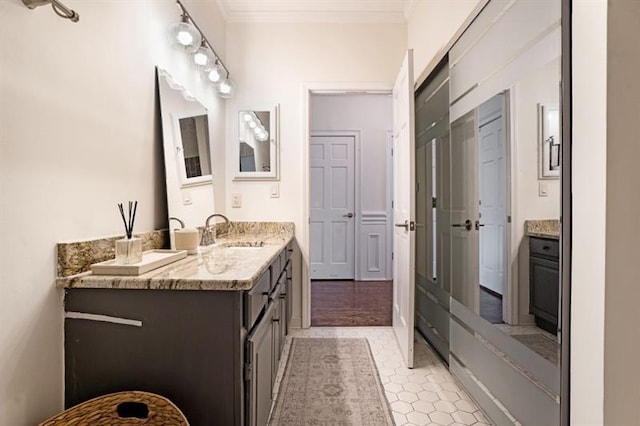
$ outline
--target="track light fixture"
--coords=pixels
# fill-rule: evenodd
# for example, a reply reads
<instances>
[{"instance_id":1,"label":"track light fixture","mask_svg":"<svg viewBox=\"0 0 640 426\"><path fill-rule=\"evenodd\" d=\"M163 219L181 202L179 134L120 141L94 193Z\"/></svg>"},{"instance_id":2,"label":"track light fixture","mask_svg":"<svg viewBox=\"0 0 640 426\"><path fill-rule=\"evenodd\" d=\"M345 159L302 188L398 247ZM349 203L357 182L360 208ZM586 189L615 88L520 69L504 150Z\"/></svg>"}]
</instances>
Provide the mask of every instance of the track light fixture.
<instances>
[{"instance_id":1,"label":"track light fixture","mask_svg":"<svg viewBox=\"0 0 640 426\"><path fill-rule=\"evenodd\" d=\"M236 84L229 76L229 71L193 19L188 13L180 0L176 0L181 12L181 21L172 25L169 32L171 44L178 49L182 50L191 55L191 59L196 67L203 72L210 82L214 84L217 95L224 99L230 98L234 95L236 88Z\"/></svg>"}]
</instances>

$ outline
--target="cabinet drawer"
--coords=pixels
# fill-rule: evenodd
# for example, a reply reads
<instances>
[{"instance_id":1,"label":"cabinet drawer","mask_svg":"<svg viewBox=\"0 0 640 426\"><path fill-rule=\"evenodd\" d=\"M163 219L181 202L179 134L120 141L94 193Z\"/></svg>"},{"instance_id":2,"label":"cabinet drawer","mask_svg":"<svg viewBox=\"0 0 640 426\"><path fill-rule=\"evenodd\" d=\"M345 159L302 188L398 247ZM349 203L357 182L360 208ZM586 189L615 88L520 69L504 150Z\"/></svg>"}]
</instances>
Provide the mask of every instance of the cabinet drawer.
<instances>
[{"instance_id":1,"label":"cabinet drawer","mask_svg":"<svg viewBox=\"0 0 640 426\"><path fill-rule=\"evenodd\" d=\"M530 237L529 246L530 250L530 254L534 256L539 255L555 259L559 259L559 242L556 240L544 239L542 238Z\"/></svg>"},{"instance_id":2,"label":"cabinet drawer","mask_svg":"<svg viewBox=\"0 0 640 426\"><path fill-rule=\"evenodd\" d=\"M246 330L251 330L256 321L259 317L268 299L271 281L269 272L267 270L260 278L251 290L244 293L244 319Z\"/></svg>"}]
</instances>

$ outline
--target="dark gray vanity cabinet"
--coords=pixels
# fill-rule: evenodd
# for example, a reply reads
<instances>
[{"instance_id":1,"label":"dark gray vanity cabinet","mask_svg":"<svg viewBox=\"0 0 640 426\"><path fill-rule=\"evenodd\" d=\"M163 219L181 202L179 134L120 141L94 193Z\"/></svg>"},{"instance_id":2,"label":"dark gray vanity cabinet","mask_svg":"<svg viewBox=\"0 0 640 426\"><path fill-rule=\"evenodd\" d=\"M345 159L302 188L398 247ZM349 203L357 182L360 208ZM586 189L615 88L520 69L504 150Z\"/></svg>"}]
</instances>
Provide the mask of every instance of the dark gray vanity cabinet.
<instances>
[{"instance_id":1,"label":"dark gray vanity cabinet","mask_svg":"<svg viewBox=\"0 0 640 426\"><path fill-rule=\"evenodd\" d=\"M226 425L224 426L266 425L272 401L272 390L290 318L290 272L289 245L277 257L249 291L161 290L94 288L69 288L65 292L65 408L104 394L127 390L138 390L156 393L169 398L182 410L192 426Z\"/></svg>"},{"instance_id":2,"label":"dark gray vanity cabinet","mask_svg":"<svg viewBox=\"0 0 640 426\"><path fill-rule=\"evenodd\" d=\"M537 326L555 335L557 333L559 301L559 245L557 240L535 237L530 237L529 242L529 287L530 295L529 310L535 317Z\"/></svg>"},{"instance_id":3,"label":"dark gray vanity cabinet","mask_svg":"<svg viewBox=\"0 0 640 426\"><path fill-rule=\"evenodd\" d=\"M247 426L266 426L272 402L272 393L291 317L291 261L290 256L292 251L289 246L271 265L279 265L280 274L272 274L275 267L271 269L271 280L275 279L275 284L271 286L271 291L268 296L268 301L263 315L247 338L246 367L247 397L246 402Z\"/></svg>"}]
</instances>

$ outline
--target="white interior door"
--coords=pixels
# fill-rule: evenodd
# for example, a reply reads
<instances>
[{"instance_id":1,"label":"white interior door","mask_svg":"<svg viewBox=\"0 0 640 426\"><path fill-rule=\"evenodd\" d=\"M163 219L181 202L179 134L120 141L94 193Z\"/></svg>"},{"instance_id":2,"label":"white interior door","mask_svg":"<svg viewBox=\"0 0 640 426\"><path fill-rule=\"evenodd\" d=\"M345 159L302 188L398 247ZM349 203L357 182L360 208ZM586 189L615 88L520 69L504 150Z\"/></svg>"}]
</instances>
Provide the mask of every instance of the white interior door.
<instances>
[{"instance_id":1,"label":"white interior door","mask_svg":"<svg viewBox=\"0 0 640 426\"><path fill-rule=\"evenodd\" d=\"M503 115L500 107L497 114L493 114L480 124L479 135L479 215L480 219L479 238L479 284L500 295L504 295L505 277L505 252L506 206L505 151L503 129ZM503 98L499 96L499 102L500 106Z\"/></svg>"},{"instance_id":2,"label":"white interior door","mask_svg":"<svg viewBox=\"0 0 640 426\"><path fill-rule=\"evenodd\" d=\"M393 328L404 359L408 368L413 368L414 332L415 265L415 189L415 148L413 74L413 51L408 50L395 83L393 91L394 129L393 174L394 190L393 215L394 219L393 292Z\"/></svg>"},{"instance_id":3,"label":"white interior door","mask_svg":"<svg viewBox=\"0 0 640 426\"><path fill-rule=\"evenodd\" d=\"M311 188L310 195L311 221L310 225L311 245L311 279L355 279L355 136L320 136L312 135L310 150L310 178Z\"/></svg>"},{"instance_id":4,"label":"white interior door","mask_svg":"<svg viewBox=\"0 0 640 426\"><path fill-rule=\"evenodd\" d=\"M478 233L475 229L475 221L478 217L477 172L477 143L478 129L475 109L452 123L451 132L451 141L450 216L451 244L450 251L451 293L454 298L475 312L479 314L478 255Z\"/></svg>"}]
</instances>

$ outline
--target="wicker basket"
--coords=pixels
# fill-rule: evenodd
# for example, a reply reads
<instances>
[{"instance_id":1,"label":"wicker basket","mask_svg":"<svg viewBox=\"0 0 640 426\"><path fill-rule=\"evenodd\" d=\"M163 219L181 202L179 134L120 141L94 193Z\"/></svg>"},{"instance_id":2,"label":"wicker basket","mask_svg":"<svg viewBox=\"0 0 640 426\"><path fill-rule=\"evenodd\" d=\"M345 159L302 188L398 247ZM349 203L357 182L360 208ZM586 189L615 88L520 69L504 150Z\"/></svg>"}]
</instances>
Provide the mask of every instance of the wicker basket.
<instances>
[{"instance_id":1,"label":"wicker basket","mask_svg":"<svg viewBox=\"0 0 640 426\"><path fill-rule=\"evenodd\" d=\"M40 424L40 426L135 426L140 425L161 426L190 426L184 415L176 405L166 398L155 394L138 391L125 391L102 396L89 400L70 408Z\"/></svg>"}]
</instances>

